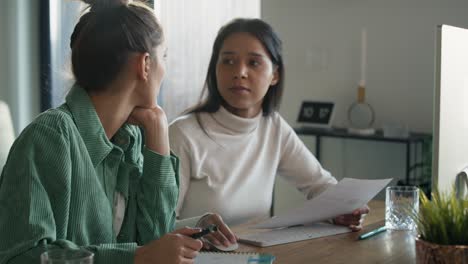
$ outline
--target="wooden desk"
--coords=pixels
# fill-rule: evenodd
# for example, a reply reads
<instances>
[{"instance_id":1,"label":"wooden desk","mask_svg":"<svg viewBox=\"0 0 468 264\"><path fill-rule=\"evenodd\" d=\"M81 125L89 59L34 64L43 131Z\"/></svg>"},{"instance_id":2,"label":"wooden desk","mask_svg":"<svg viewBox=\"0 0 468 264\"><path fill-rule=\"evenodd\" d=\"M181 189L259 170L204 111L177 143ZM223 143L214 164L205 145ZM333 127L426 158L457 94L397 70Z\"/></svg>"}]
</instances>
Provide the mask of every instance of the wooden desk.
<instances>
[{"instance_id":1,"label":"wooden desk","mask_svg":"<svg viewBox=\"0 0 468 264\"><path fill-rule=\"evenodd\" d=\"M358 236L363 233L367 232L380 226L384 225L385 206L383 201L372 201L369 205L371 211L367 217L362 231L292 243L262 248L241 244L238 251L268 253L276 256L275 264L334 263L410 263L415 263L415 252L414 237L410 232L402 231L388 231L364 240L358 240ZM245 227L233 228L238 233L246 232Z\"/></svg>"}]
</instances>

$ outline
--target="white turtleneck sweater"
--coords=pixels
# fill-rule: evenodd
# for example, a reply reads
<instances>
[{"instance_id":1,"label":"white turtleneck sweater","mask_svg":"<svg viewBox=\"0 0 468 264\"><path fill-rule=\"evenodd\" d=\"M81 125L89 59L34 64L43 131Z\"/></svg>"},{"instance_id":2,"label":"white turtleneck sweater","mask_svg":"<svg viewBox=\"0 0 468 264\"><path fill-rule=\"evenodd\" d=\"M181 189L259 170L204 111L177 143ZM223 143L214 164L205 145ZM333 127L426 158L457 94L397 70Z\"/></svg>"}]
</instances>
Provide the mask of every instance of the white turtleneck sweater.
<instances>
[{"instance_id":1,"label":"white turtleneck sweater","mask_svg":"<svg viewBox=\"0 0 468 264\"><path fill-rule=\"evenodd\" d=\"M200 127L195 114L185 115L175 120L170 126L170 144L173 151L180 159L180 190L177 214L180 219L201 215L208 211L220 214L227 224L238 224L255 217L269 215L275 179L277 174L284 177L306 195L308 199L317 195L330 185L336 184L336 180L328 171L324 170L316 159L286 122L277 112L265 117L261 113L253 118L240 118L221 107L217 113L198 113L199 120L205 130Z\"/></svg>"}]
</instances>

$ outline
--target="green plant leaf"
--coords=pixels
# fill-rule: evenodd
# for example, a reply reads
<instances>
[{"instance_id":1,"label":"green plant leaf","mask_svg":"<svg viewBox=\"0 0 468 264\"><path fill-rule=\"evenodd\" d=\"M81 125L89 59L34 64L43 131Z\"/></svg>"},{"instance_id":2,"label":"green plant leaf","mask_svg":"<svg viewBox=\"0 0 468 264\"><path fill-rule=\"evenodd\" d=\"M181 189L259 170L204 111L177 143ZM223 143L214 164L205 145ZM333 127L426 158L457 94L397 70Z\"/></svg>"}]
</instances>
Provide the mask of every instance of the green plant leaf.
<instances>
[{"instance_id":1,"label":"green plant leaf","mask_svg":"<svg viewBox=\"0 0 468 264\"><path fill-rule=\"evenodd\" d=\"M431 194L432 200L427 199L429 198L420 190L420 205L419 212L413 211L409 212L410 217L414 220L421 238L429 242L444 245L468 245L468 200L464 199L457 199L454 189L449 194L440 194L437 190Z\"/></svg>"}]
</instances>

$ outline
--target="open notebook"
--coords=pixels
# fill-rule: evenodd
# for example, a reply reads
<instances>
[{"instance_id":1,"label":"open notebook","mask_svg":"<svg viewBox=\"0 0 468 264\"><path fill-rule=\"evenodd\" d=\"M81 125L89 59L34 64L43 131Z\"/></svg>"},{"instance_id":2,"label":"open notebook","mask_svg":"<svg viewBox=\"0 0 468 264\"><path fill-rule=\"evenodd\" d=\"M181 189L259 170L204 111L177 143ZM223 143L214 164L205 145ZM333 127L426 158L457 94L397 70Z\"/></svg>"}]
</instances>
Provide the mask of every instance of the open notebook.
<instances>
[{"instance_id":1,"label":"open notebook","mask_svg":"<svg viewBox=\"0 0 468 264\"><path fill-rule=\"evenodd\" d=\"M232 252L201 252L195 259L195 264L245 264L270 264L274 262L275 257L271 255L267 254L240 252L236 253Z\"/></svg>"},{"instance_id":2,"label":"open notebook","mask_svg":"<svg viewBox=\"0 0 468 264\"><path fill-rule=\"evenodd\" d=\"M246 234L239 236L240 242L262 247L266 247L280 244L284 244L299 241L328 236L351 232L351 230L347 227L334 225L327 223L316 223L305 226L297 226L279 229L265 230L261 230L257 232Z\"/></svg>"}]
</instances>

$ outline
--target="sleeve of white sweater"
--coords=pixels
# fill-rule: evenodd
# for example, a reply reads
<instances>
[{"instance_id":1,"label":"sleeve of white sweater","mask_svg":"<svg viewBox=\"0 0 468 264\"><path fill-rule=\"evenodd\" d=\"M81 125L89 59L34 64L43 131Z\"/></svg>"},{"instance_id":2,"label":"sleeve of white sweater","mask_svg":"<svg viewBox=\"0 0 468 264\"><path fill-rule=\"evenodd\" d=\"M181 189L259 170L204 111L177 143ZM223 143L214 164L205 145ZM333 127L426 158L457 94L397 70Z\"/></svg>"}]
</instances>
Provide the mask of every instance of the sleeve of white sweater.
<instances>
[{"instance_id":1,"label":"sleeve of white sweater","mask_svg":"<svg viewBox=\"0 0 468 264\"><path fill-rule=\"evenodd\" d=\"M191 168L191 152L188 139L184 133L181 130L177 123L172 123L169 128L170 141L170 145L171 149L179 158L180 163L179 174L179 181L180 183L178 204L176 208L176 212L177 216L179 216L184 199L190 184Z\"/></svg>"},{"instance_id":2,"label":"sleeve of white sweater","mask_svg":"<svg viewBox=\"0 0 468 264\"><path fill-rule=\"evenodd\" d=\"M278 170L278 174L285 178L289 182L293 184L299 190L310 199L321 193L323 191L329 186L337 183L336 179L327 171L324 169L315 157L304 144L287 122L278 115L274 118L279 118L280 139L282 142L281 156Z\"/></svg>"},{"instance_id":3,"label":"sleeve of white sweater","mask_svg":"<svg viewBox=\"0 0 468 264\"><path fill-rule=\"evenodd\" d=\"M172 123L169 128L170 141L170 145L171 149L179 158L179 194L178 203L176 208L176 212L177 218L175 227L176 229L188 226L194 227L198 222L202 216L198 216L184 219L179 219L180 212L183 205L184 200L190 184L191 172L191 157L193 153L191 152L188 138L181 130L177 123Z\"/></svg>"}]
</instances>

